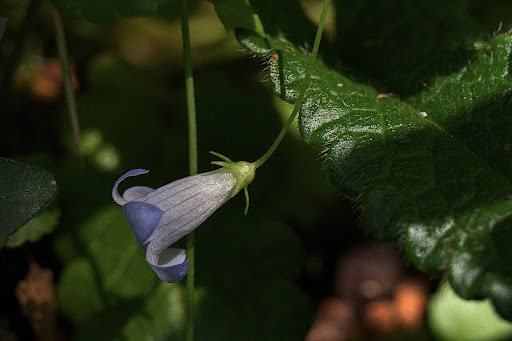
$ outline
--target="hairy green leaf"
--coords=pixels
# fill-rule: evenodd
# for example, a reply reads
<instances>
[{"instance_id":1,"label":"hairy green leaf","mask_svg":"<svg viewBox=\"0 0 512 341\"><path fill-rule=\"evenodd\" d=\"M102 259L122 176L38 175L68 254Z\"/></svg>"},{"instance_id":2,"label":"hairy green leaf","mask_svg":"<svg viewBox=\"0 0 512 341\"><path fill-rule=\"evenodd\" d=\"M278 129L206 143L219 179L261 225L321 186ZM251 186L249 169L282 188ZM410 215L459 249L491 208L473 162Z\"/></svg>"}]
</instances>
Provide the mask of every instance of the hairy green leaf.
<instances>
[{"instance_id":1,"label":"hairy green leaf","mask_svg":"<svg viewBox=\"0 0 512 341\"><path fill-rule=\"evenodd\" d=\"M46 170L18 163L14 161L0 158L0 245L4 244L7 239L30 220L53 200L57 192L57 186L53 175Z\"/></svg>"},{"instance_id":2,"label":"hairy green leaf","mask_svg":"<svg viewBox=\"0 0 512 341\"><path fill-rule=\"evenodd\" d=\"M466 298L491 297L498 311L506 318L512 320L512 252L508 246L512 239L512 154L510 148L512 81L509 71L512 36L504 35L486 43L476 42L468 47L468 54L474 55L473 59L454 72L445 75L441 73L425 91L401 100L391 93L380 93L374 87L358 82L337 65L316 62L307 98L303 106L299 122L302 135L306 142L324 150L333 183L344 194L361 197L364 219L369 231L381 239L401 241L410 260L423 271L445 271L457 293ZM276 93L288 102L294 103L302 84L308 56L282 36L263 38L241 29L237 35L242 45L259 56L268 58L269 78Z\"/></svg>"}]
</instances>

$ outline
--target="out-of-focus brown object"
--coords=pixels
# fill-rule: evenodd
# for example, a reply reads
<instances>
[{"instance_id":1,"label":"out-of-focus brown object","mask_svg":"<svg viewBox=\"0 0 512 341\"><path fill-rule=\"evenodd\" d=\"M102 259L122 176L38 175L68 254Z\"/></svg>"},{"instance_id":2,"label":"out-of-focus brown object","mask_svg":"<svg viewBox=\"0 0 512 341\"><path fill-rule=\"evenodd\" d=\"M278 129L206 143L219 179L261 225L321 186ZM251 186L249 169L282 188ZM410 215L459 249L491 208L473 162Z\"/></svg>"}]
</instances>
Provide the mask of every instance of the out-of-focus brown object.
<instances>
[{"instance_id":1,"label":"out-of-focus brown object","mask_svg":"<svg viewBox=\"0 0 512 341\"><path fill-rule=\"evenodd\" d=\"M345 336L343 332L332 323L328 321L316 321L312 326L308 332L306 336L305 341L335 341L344 340Z\"/></svg>"},{"instance_id":2,"label":"out-of-focus brown object","mask_svg":"<svg viewBox=\"0 0 512 341\"><path fill-rule=\"evenodd\" d=\"M418 281L406 280L396 286L394 296L392 300L385 300L373 301L366 305L364 315L364 322L372 329L382 333L387 333L394 329L398 328L408 330L413 330L421 327L428 300L428 291L425 285Z\"/></svg>"},{"instance_id":3,"label":"out-of-focus brown object","mask_svg":"<svg viewBox=\"0 0 512 341\"><path fill-rule=\"evenodd\" d=\"M36 66L29 84L29 90L32 95L41 100L56 100L63 92L62 68L59 59L49 59ZM75 69L72 65L71 70L73 92L77 93L79 89L79 84Z\"/></svg>"},{"instance_id":4,"label":"out-of-focus brown object","mask_svg":"<svg viewBox=\"0 0 512 341\"><path fill-rule=\"evenodd\" d=\"M337 298L328 298L321 302L317 310L315 321L305 339L307 341L337 341L347 338L352 332L351 328L356 321L354 312L351 306Z\"/></svg>"},{"instance_id":5,"label":"out-of-focus brown object","mask_svg":"<svg viewBox=\"0 0 512 341\"><path fill-rule=\"evenodd\" d=\"M417 281L405 281L396 287L394 301L397 322L402 328L409 329L416 329L421 327L428 300L428 290L425 284Z\"/></svg>"},{"instance_id":6,"label":"out-of-focus brown object","mask_svg":"<svg viewBox=\"0 0 512 341\"><path fill-rule=\"evenodd\" d=\"M53 273L51 270L42 268L35 262L31 262L28 271L24 280L19 281L15 291L16 297L24 314L30 322L33 328L36 339L42 341L59 340L60 338L58 334L56 321L57 311L57 306L55 288L53 281Z\"/></svg>"},{"instance_id":7,"label":"out-of-focus brown object","mask_svg":"<svg viewBox=\"0 0 512 341\"><path fill-rule=\"evenodd\" d=\"M58 100L63 94L63 85L62 70L60 62L57 58L51 58L47 59L39 58L34 58L34 61L26 65L15 77L13 81L13 86L19 90L26 91L30 95L40 101L49 102ZM73 92L78 93L80 86L75 65L71 65L71 76Z\"/></svg>"},{"instance_id":8,"label":"out-of-focus brown object","mask_svg":"<svg viewBox=\"0 0 512 341\"><path fill-rule=\"evenodd\" d=\"M428 299L428 290L427 283L406 273L403 259L399 252L390 246L376 243L370 243L351 250L340 259L335 278L334 289L335 297L326 298L319 304L314 321L305 341L338 341L355 339L362 340L376 340L385 339L386 335L396 330L412 330L420 328L424 321L424 316Z\"/></svg>"},{"instance_id":9,"label":"out-of-focus brown object","mask_svg":"<svg viewBox=\"0 0 512 341\"><path fill-rule=\"evenodd\" d=\"M343 256L338 265L335 283L335 294L343 300L351 303L358 312L370 301L383 298L389 298L393 295L394 289L403 275L404 268L403 261L398 252L391 247L387 245L375 243L372 243L353 249Z\"/></svg>"},{"instance_id":10,"label":"out-of-focus brown object","mask_svg":"<svg viewBox=\"0 0 512 341\"><path fill-rule=\"evenodd\" d=\"M390 300L376 300L366 305L364 315L364 323L368 326L373 330L376 330L382 333L386 333L392 331L396 326L396 317L394 303Z\"/></svg>"}]
</instances>

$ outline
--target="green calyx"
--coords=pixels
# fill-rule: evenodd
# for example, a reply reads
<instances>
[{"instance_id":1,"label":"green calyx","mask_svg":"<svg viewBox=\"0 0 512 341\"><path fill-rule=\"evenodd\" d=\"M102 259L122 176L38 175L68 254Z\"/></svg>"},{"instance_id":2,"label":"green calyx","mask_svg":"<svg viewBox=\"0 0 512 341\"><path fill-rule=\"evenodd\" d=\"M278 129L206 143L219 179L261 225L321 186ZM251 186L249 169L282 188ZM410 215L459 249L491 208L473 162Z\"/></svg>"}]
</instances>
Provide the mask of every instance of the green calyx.
<instances>
[{"instance_id":1,"label":"green calyx","mask_svg":"<svg viewBox=\"0 0 512 341\"><path fill-rule=\"evenodd\" d=\"M253 181L255 177L256 165L245 161L234 162L229 159L221 154L214 152L210 151L211 154L219 157L222 161L214 161L210 163L227 169L231 171L234 175L236 179L236 183L231 195L233 197L238 194L243 188L246 200L245 214L247 214L249 205L248 186Z\"/></svg>"},{"instance_id":2,"label":"green calyx","mask_svg":"<svg viewBox=\"0 0 512 341\"><path fill-rule=\"evenodd\" d=\"M237 162L229 163L224 166L222 166L233 171L237 179L237 182L233 191L232 197L236 195L242 188L247 188L250 183L254 180L255 176L255 166L251 163L244 161Z\"/></svg>"}]
</instances>

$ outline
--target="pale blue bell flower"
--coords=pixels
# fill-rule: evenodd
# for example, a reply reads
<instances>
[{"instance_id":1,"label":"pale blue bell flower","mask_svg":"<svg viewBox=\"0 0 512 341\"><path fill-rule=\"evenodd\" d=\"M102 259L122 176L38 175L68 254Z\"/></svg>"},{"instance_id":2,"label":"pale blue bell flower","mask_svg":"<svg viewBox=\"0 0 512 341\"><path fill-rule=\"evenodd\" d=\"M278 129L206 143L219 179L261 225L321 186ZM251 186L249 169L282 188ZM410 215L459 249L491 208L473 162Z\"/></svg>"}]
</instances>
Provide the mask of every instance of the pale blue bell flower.
<instances>
[{"instance_id":1,"label":"pale blue bell flower","mask_svg":"<svg viewBox=\"0 0 512 341\"><path fill-rule=\"evenodd\" d=\"M215 162L224 166L216 170L191 176L177 180L157 189L144 186L129 187L121 196L118 191L119 184L126 178L148 173L146 169L135 169L126 173L117 180L112 190L112 196L115 202L122 206L123 212L131 228L136 241L146 250L146 260L162 281L170 283L176 282L184 278L188 270L188 260L185 250L168 247L192 231L193 231L221 206L244 187L245 190L254 177L255 168L247 162Z\"/></svg>"}]
</instances>

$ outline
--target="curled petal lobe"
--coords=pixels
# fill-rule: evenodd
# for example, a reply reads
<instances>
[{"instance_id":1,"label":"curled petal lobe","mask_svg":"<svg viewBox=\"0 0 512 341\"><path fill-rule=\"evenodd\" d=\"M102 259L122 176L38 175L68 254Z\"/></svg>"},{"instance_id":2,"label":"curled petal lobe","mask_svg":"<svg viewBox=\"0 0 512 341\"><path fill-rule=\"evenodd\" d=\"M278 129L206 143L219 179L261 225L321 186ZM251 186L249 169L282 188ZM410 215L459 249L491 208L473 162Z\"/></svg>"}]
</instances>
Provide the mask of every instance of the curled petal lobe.
<instances>
[{"instance_id":1,"label":"curled petal lobe","mask_svg":"<svg viewBox=\"0 0 512 341\"><path fill-rule=\"evenodd\" d=\"M112 190L112 197L114 201L118 204L122 206L129 202L129 201L119 194L118 187L121 182L125 179L132 176L135 176L148 173L149 171L150 170L142 169L134 169L130 171L129 171L122 176L116 181Z\"/></svg>"},{"instance_id":2,"label":"curled petal lobe","mask_svg":"<svg viewBox=\"0 0 512 341\"><path fill-rule=\"evenodd\" d=\"M137 201L133 201L123 205L123 212L131 228L134 236L140 246L144 246L157 227L164 213L164 212L155 206L144 202Z\"/></svg>"},{"instance_id":3,"label":"curled petal lobe","mask_svg":"<svg viewBox=\"0 0 512 341\"><path fill-rule=\"evenodd\" d=\"M187 273L188 269L189 261L186 254L185 250L176 248L168 248L159 253L159 258L157 263L151 261L150 253L148 251L146 259L161 280L168 283L174 283L179 281L184 278Z\"/></svg>"}]
</instances>

